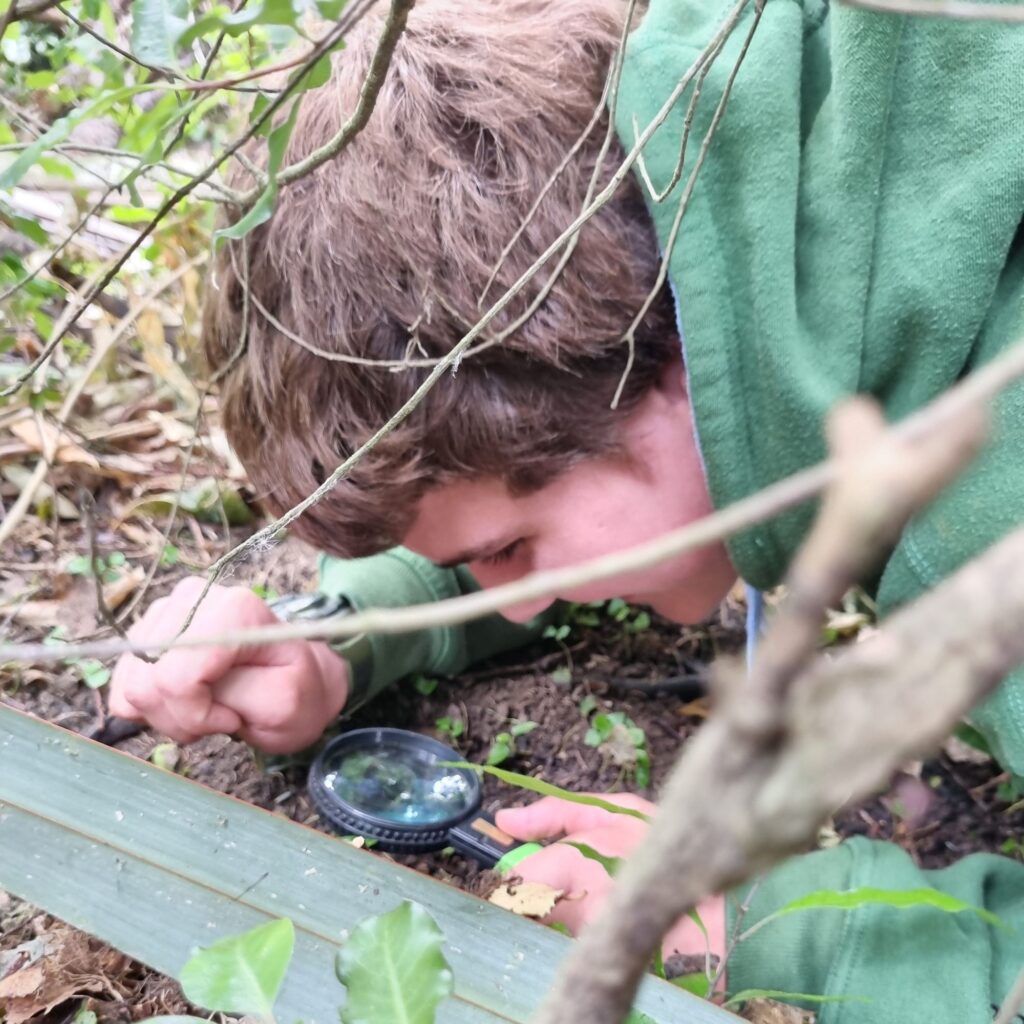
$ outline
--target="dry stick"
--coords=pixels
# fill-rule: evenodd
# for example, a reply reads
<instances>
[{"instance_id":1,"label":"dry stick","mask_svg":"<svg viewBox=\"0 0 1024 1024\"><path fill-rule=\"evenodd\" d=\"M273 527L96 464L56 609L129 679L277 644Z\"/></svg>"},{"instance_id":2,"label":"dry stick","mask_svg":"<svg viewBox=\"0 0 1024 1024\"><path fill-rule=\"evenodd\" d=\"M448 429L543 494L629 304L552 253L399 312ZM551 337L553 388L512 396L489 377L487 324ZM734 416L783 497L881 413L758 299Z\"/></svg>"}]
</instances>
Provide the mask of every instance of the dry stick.
<instances>
[{"instance_id":1,"label":"dry stick","mask_svg":"<svg viewBox=\"0 0 1024 1024\"><path fill-rule=\"evenodd\" d=\"M665 188L659 191L654 185L648 171L642 153L638 159L637 169L656 205L662 203L673 190L681 178L693 122L704 84L717 58L721 53L729 36L720 34L717 39L715 48L694 84L694 90L685 114L676 166ZM634 140L638 133L638 123L635 113L632 119Z\"/></svg>"},{"instance_id":2,"label":"dry stick","mask_svg":"<svg viewBox=\"0 0 1024 1024\"><path fill-rule=\"evenodd\" d=\"M1010 570L1017 580L1001 587L1008 565L1024 569L1024 531L1020 531L885 626L880 636L830 661L815 655L814 646L824 609L850 586L886 549L912 514L960 472L981 447L985 434L982 407L975 405L924 436L900 438L885 430L883 416L873 404L859 398L838 409L830 419L830 434L839 464L836 480L786 582L789 596L746 682L735 666L721 674L718 711L684 751L667 784L660 813L640 851L626 863L604 908L568 957L533 1024L559 1024L570 1016L595 1024L618 1024L627 1014L649 959L670 927L704 897L743 881L811 841L821 820L838 806L872 793L899 766L939 742L971 705L1024 657L1024 637L1014 619L1024 612L1024 574ZM876 711L883 690L888 714L880 723Z\"/></svg>"},{"instance_id":3,"label":"dry stick","mask_svg":"<svg viewBox=\"0 0 1024 1024\"><path fill-rule=\"evenodd\" d=\"M611 404L612 410L617 408L635 359L635 332L660 293L667 278L669 264L675 247L682 221L691 199L696 182L728 103L734 83L748 51L764 10L764 2L756 2L752 23L728 78L693 167L682 193L665 246L656 280L646 299L627 330L624 339L628 344L627 361Z\"/></svg>"},{"instance_id":4,"label":"dry stick","mask_svg":"<svg viewBox=\"0 0 1024 1024\"><path fill-rule=\"evenodd\" d=\"M683 553L717 542L815 497L835 479L838 469L836 460L828 460L790 476L722 510L638 546L571 566L532 574L510 584L430 604L388 609L376 609L324 622L298 622L223 633L201 638L185 637L142 645L107 642L83 644L66 649L71 656L107 657L127 653L166 651L170 648L260 644L300 638L334 639L366 633L401 634L427 628L459 624L493 613L514 604L556 595L565 590L657 564ZM892 436L899 440L914 440L939 429L979 403L986 402L1024 374L1024 340L892 428ZM64 655L41 643L0 646L0 660L44 662L60 661Z\"/></svg>"},{"instance_id":5,"label":"dry stick","mask_svg":"<svg viewBox=\"0 0 1024 1024\"><path fill-rule=\"evenodd\" d=\"M930 17L940 17L959 20L982 20L1009 23L1024 23L1024 4L1012 4L961 2L954 0L839 0L845 5L862 9L886 13Z\"/></svg>"},{"instance_id":6,"label":"dry stick","mask_svg":"<svg viewBox=\"0 0 1024 1024\"><path fill-rule=\"evenodd\" d=\"M141 301L124 316L106 338L97 343L79 376L65 398L55 418L57 430L52 440L54 449L43 440L44 450L32 476L23 488L15 505L0 524L0 548L7 541L31 504L35 494L46 473L66 422L81 395L88 380L111 348L118 343L134 322L153 300L190 270L199 265L207 258L205 252L182 265L171 275L148 292ZM68 319L75 314L73 304L69 309ZM59 323L55 328L55 334L60 332Z\"/></svg>"}]
</instances>

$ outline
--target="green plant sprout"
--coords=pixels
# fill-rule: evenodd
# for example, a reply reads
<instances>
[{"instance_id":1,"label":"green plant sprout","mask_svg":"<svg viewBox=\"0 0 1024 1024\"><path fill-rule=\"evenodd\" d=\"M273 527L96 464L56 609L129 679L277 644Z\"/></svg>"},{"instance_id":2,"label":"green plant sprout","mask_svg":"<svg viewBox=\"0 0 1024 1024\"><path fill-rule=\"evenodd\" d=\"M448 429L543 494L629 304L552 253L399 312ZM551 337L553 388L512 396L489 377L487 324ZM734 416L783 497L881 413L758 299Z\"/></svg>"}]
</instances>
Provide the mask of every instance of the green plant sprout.
<instances>
[{"instance_id":1,"label":"green plant sprout","mask_svg":"<svg viewBox=\"0 0 1024 1024\"><path fill-rule=\"evenodd\" d=\"M584 737L585 745L597 748L619 767L627 777L634 779L637 785L646 788L650 782L650 757L647 749L645 732L622 711L600 712L589 716L589 727Z\"/></svg>"},{"instance_id":2,"label":"green plant sprout","mask_svg":"<svg viewBox=\"0 0 1024 1024\"><path fill-rule=\"evenodd\" d=\"M103 686L110 680L111 671L98 660L89 658L76 658L68 657L66 662L78 670L81 680L86 686L92 689L97 689ZM48 633L43 642L49 646L58 646L68 643L63 626L56 626Z\"/></svg>"},{"instance_id":3,"label":"green plant sprout","mask_svg":"<svg viewBox=\"0 0 1024 1024\"><path fill-rule=\"evenodd\" d=\"M538 727L538 723L531 721L513 723L509 730L496 735L485 760L486 764L492 766L499 765L517 753L516 740L521 737L530 733Z\"/></svg>"},{"instance_id":4,"label":"green plant sprout","mask_svg":"<svg viewBox=\"0 0 1024 1024\"><path fill-rule=\"evenodd\" d=\"M445 716L438 718L435 722L435 727L438 732L450 742L455 743L465 733L465 724L463 720L456 716Z\"/></svg>"},{"instance_id":5,"label":"green plant sprout","mask_svg":"<svg viewBox=\"0 0 1024 1024\"><path fill-rule=\"evenodd\" d=\"M115 582L121 577L123 568L127 562L126 556L121 551L115 551L106 556L97 555L92 561L88 556L80 555L72 557L65 566L67 572L72 575L90 578L97 575L101 582L107 584Z\"/></svg>"},{"instance_id":6,"label":"green plant sprout","mask_svg":"<svg viewBox=\"0 0 1024 1024\"><path fill-rule=\"evenodd\" d=\"M605 612L612 620L622 625L627 633L639 633L651 628L651 618L649 613L642 609L636 609L620 598L612 598L606 605Z\"/></svg>"}]
</instances>

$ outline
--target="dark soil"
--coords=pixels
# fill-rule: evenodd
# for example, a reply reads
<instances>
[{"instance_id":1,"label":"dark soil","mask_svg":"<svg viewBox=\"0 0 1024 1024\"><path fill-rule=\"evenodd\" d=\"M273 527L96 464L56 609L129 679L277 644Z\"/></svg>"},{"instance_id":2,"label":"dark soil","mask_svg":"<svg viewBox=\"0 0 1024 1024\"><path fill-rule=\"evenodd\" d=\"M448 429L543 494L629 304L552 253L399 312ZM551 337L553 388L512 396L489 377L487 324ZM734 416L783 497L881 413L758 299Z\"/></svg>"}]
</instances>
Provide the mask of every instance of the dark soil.
<instances>
[{"instance_id":1,"label":"dark soil","mask_svg":"<svg viewBox=\"0 0 1024 1024\"><path fill-rule=\"evenodd\" d=\"M708 712L708 697L699 695L707 664L716 656L736 653L742 647L743 608L728 601L714 624L695 630L655 619L650 628L635 634L603 614L597 627L575 628L561 645L550 640L454 679L398 685L341 726L391 725L415 730L453 744L468 761L485 761L496 736L516 723L537 722L537 727L516 740L516 750L502 765L577 791L639 790L634 768L607 746L594 748L583 743L588 724L580 708L585 700L596 711L623 711L644 733L652 776L646 794L654 798L679 749ZM1012 796L995 763L952 746L938 758L899 776L892 794L841 813L821 837L824 844L855 833L899 842L925 867L939 867L977 850L1016 852L1024 814L1007 810ZM200 782L308 824L320 825L305 788L305 764L296 759L259 763L247 746L226 737L209 737L177 753L179 769ZM155 1014L189 1012L175 985L122 958L106 959L96 950L97 963L107 963L106 985L85 986L37 1021L64 1024L84 1005L97 1013L99 1021L124 1022ZM89 732L103 722L98 696L63 673L30 673L6 682L4 701L75 731ZM0 893L0 955L41 936L70 933L62 924ZM259 575L264 585L278 593L304 588L311 575L309 555L290 545L276 550ZM484 882L476 865L448 852L400 858L446 881L473 889ZM491 811L529 796L487 777L484 781L485 808ZM162 738L144 733L118 742L119 749L146 758ZM439 720L462 725L439 727Z\"/></svg>"}]
</instances>

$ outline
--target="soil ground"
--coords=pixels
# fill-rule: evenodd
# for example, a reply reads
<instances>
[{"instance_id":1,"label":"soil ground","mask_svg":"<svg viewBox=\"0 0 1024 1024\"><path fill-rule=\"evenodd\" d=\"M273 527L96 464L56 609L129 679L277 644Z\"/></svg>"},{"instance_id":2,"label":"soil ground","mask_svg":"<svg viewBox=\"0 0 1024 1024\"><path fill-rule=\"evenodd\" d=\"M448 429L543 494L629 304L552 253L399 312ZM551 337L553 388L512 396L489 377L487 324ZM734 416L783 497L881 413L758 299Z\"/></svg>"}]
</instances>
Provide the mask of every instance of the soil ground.
<instances>
[{"instance_id":1,"label":"soil ground","mask_svg":"<svg viewBox=\"0 0 1024 1024\"><path fill-rule=\"evenodd\" d=\"M503 766L579 791L639 790L654 798L680 747L708 713L708 699L699 693L709 662L743 647L743 608L730 599L712 625L687 629L654 617L649 628L635 633L602 612L596 625L575 628L562 642L545 641L455 678L399 685L346 721L342 728L384 724L412 729L453 744L469 761L484 761L498 735L517 723L537 722L536 728L520 736ZM1012 797L996 764L959 744L951 744L938 758L900 774L890 794L840 813L820 837L823 844L854 834L898 841L925 867L939 867L977 850L1016 852L1024 813L1008 805ZM66 1024L82 1009L94 1011L99 1022L128 1022L156 1014L189 1012L175 983L146 970L10 896L0 893L0 978L16 969L12 950L22 955L40 941L68 950L91 965L50 1010L25 1018L39 1024ZM207 738L179 752L178 768L203 784L320 827L305 786L305 766L282 759L260 767L246 745L221 736ZM101 697L65 672L28 671L4 680L3 701L74 731L89 732L101 722ZM245 570L245 578L277 594L305 588L312 583L312 552L290 539ZM582 710L622 712L642 731L650 763L650 786L639 787L629 745L589 746L583 741L589 724ZM404 857L404 861L449 883L474 889L486 883L478 867L454 854ZM93 592L84 580L56 584L70 635L87 633ZM163 738L145 732L119 742L119 749L146 758ZM487 810L523 796L487 777L484 783ZM168 589L181 571L161 574L150 598Z\"/></svg>"}]
</instances>

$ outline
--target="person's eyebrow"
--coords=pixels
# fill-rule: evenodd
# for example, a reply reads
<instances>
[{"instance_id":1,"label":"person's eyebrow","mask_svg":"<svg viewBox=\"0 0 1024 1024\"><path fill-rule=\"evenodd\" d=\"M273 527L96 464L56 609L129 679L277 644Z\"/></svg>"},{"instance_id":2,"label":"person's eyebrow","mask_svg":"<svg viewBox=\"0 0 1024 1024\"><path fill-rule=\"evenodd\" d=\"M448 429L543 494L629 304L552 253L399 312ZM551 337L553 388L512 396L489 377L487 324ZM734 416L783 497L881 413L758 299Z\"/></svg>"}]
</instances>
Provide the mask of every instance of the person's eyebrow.
<instances>
[{"instance_id":1,"label":"person's eyebrow","mask_svg":"<svg viewBox=\"0 0 1024 1024\"><path fill-rule=\"evenodd\" d=\"M439 568L450 569L479 559L488 557L502 550L516 540L514 538L495 541L489 541L473 548L467 549L453 557L435 563Z\"/></svg>"}]
</instances>

